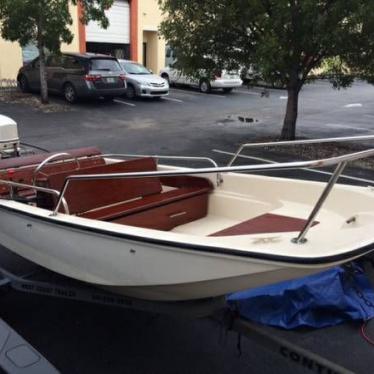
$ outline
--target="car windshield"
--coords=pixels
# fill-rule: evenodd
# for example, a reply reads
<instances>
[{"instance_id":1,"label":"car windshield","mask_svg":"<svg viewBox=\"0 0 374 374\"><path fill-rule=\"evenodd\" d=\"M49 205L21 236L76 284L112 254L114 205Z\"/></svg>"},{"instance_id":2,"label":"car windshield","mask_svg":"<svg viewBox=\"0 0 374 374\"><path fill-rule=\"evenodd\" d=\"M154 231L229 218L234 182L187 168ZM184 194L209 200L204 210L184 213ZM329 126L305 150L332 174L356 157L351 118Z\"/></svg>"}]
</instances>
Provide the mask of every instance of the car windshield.
<instances>
[{"instance_id":1,"label":"car windshield","mask_svg":"<svg viewBox=\"0 0 374 374\"><path fill-rule=\"evenodd\" d=\"M127 73L130 74L136 74L145 75L152 74L147 68L140 64L136 63L129 62L126 62L122 63L122 66Z\"/></svg>"},{"instance_id":2,"label":"car windshield","mask_svg":"<svg viewBox=\"0 0 374 374\"><path fill-rule=\"evenodd\" d=\"M111 71L120 71L121 69L119 64L116 60L112 59L91 59L91 70Z\"/></svg>"}]
</instances>

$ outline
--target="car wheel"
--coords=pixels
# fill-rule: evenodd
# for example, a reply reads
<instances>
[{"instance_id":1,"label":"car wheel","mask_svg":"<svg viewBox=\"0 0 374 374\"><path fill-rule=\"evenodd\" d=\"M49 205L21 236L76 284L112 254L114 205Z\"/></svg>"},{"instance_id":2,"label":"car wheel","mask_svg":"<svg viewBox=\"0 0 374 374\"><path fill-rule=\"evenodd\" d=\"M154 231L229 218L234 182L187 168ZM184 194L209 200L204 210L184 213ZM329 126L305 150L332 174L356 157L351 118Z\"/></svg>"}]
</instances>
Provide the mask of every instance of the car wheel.
<instances>
[{"instance_id":1,"label":"car wheel","mask_svg":"<svg viewBox=\"0 0 374 374\"><path fill-rule=\"evenodd\" d=\"M223 92L225 93L229 93L232 92L233 88L223 88Z\"/></svg>"},{"instance_id":2,"label":"car wheel","mask_svg":"<svg viewBox=\"0 0 374 374\"><path fill-rule=\"evenodd\" d=\"M66 83L63 90L64 95L65 99L68 103L73 104L77 102L77 94L75 89L73 85L69 83Z\"/></svg>"},{"instance_id":3,"label":"car wheel","mask_svg":"<svg viewBox=\"0 0 374 374\"><path fill-rule=\"evenodd\" d=\"M137 95L136 96L136 92L134 86L130 84L128 84L126 92L126 97L129 99L135 99Z\"/></svg>"},{"instance_id":4,"label":"car wheel","mask_svg":"<svg viewBox=\"0 0 374 374\"><path fill-rule=\"evenodd\" d=\"M205 93L209 93L211 90L211 86L208 80L201 80L199 86L200 92Z\"/></svg>"},{"instance_id":5,"label":"car wheel","mask_svg":"<svg viewBox=\"0 0 374 374\"><path fill-rule=\"evenodd\" d=\"M21 75L18 80L18 84L21 91L24 93L30 92L30 89L28 80L25 75Z\"/></svg>"},{"instance_id":6,"label":"car wheel","mask_svg":"<svg viewBox=\"0 0 374 374\"><path fill-rule=\"evenodd\" d=\"M160 76L167 81L170 87L170 79L168 74L164 73Z\"/></svg>"}]
</instances>

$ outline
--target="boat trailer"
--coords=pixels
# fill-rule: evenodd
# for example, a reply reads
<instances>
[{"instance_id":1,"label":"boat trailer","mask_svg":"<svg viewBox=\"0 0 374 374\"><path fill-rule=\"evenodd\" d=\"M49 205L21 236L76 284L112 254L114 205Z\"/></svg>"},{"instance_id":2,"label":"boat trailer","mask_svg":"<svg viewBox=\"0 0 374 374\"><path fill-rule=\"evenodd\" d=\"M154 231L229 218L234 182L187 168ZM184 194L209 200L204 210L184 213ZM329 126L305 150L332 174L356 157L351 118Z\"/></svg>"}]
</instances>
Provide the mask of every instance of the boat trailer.
<instances>
[{"instance_id":1,"label":"boat trailer","mask_svg":"<svg viewBox=\"0 0 374 374\"><path fill-rule=\"evenodd\" d=\"M60 275L34 264L29 263L25 272L14 272L0 267L0 292L18 292L84 302L131 310L172 316L176 318L207 318L213 321L224 333L233 332L238 334L238 354L241 352L241 341L243 337L260 346L274 353L284 360L295 365L300 370L304 369L308 373L331 374L353 374L350 370L289 340L282 334L277 334L275 329L253 323L240 317L238 313L228 308L223 297L213 298L204 300L183 302L153 302L112 294L93 287L84 283ZM25 373L29 374L38 373L53 374L59 372L46 359L26 342L13 330L0 319L0 368L11 374ZM6 341L8 336L13 337ZM16 354L12 356L12 352Z\"/></svg>"}]
</instances>

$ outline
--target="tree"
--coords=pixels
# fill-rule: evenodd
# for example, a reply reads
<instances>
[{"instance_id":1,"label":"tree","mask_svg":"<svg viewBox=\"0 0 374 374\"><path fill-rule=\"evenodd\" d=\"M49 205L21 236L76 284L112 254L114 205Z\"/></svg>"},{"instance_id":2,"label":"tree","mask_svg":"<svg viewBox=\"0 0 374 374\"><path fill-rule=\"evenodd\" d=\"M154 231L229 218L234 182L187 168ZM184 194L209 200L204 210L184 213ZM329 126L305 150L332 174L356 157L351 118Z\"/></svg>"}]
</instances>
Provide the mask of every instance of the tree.
<instances>
[{"instance_id":1,"label":"tree","mask_svg":"<svg viewBox=\"0 0 374 374\"><path fill-rule=\"evenodd\" d=\"M80 21L86 24L91 20L98 20L103 28L108 27L108 20L105 15L104 11L112 6L114 0L0 0L0 24L1 34L3 38L11 41L18 41L23 47L31 42L36 43L39 53L40 68L41 98L42 103L48 103L48 95L46 73L46 50L58 54L62 42L71 43L73 36L68 27L73 23L69 10L69 6L80 4L83 9L83 15Z\"/></svg>"},{"instance_id":2,"label":"tree","mask_svg":"<svg viewBox=\"0 0 374 374\"><path fill-rule=\"evenodd\" d=\"M372 0L190 0L158 0L165 17L159 29L167 41L177 52L179 67L187 74L198 76L202 70L211 73L216 69L255 66L265 81L286 87L288 94L287 106L281 135L281 139L295 139L299 92L313 70L317 68L327 59L338 58L344 63L334 65L335 77L340 74L339 86L346 86L352 83L353 77L342 74L346 67L357 73L370 60L372 65L373 54L366 53L373 44L374 37ZM366 77L370 76L374 71L366 69Z\"/></svg>"}]
</instances>

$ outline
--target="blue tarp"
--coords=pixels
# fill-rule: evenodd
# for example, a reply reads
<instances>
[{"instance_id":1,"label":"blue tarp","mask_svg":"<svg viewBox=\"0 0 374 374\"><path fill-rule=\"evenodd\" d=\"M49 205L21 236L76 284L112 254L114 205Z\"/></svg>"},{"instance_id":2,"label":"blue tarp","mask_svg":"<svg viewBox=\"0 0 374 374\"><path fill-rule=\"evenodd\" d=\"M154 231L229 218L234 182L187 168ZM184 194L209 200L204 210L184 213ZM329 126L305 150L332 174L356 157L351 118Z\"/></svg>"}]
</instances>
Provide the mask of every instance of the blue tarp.
<instances>
[{"instance_id":1,"label":"blue tarp","mask_svg":"<svg viewBox=\"0 0 374 374\"><path fill-rule=\"evenodd\" d=\"M374 290L362 269L355 264L349 271L341 267L337 267L324 272L292 281L288 281L268 286L234 293L227 296L227 301L230 307L238 310L241 316L247 319L264 324L289 329L305 326L318 328L336 325L348 320L367 320L374 317Z\"/></svg>"}]
</instances>

